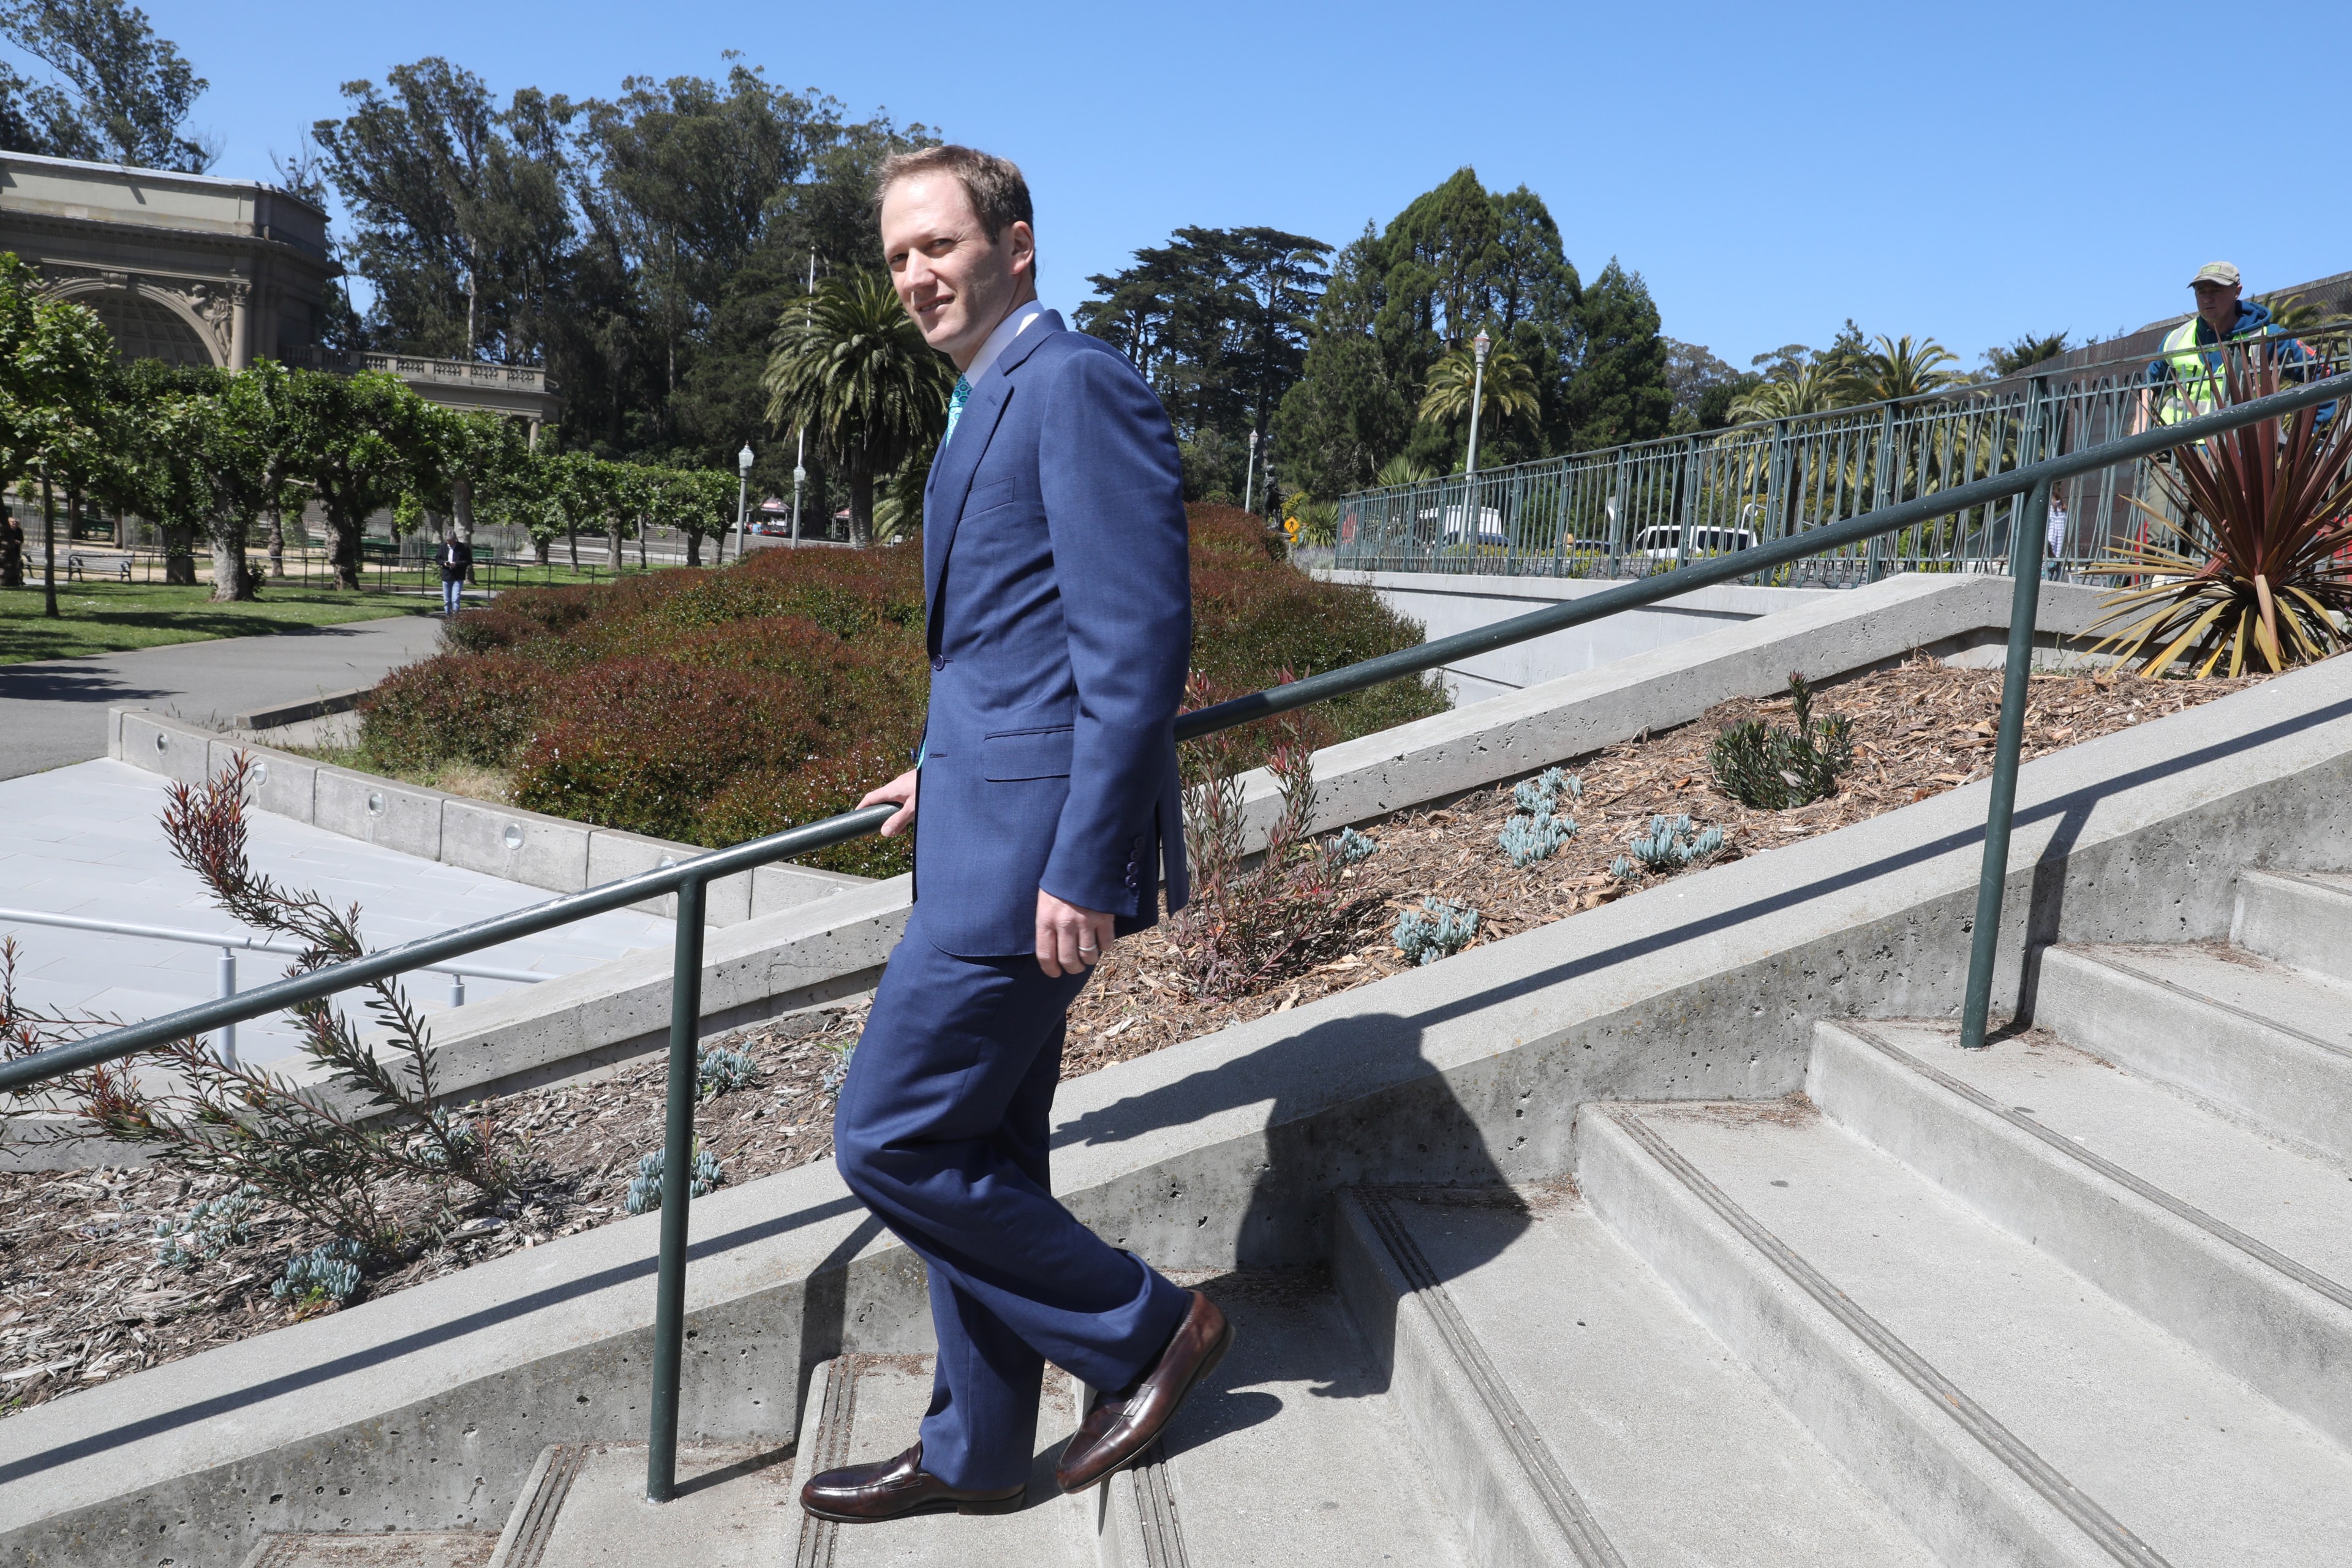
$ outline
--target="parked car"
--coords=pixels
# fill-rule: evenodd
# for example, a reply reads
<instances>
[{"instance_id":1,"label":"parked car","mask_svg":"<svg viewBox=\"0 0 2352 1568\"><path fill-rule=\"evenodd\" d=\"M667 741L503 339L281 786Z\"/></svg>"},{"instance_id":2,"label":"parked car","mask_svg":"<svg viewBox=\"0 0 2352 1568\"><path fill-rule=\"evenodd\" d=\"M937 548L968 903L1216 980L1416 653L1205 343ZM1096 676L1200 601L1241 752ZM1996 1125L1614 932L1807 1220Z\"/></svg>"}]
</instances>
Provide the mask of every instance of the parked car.
<instances>
[{"instance_id":1,"label":"parked car","mask_svg":"<svg viewBox=\"0 0 2352 1568\"><path fill-rule=\"evenodd\" d=\"M1632 554L1655 560L1675 560L1681 550L1693 556L1751 549L1757 542L1752 531L1745 528L1696 527L1689 530L1685 544L1683 529L1669 524L1646 528L1637 536Z\"/></svg>"}]
</instances>

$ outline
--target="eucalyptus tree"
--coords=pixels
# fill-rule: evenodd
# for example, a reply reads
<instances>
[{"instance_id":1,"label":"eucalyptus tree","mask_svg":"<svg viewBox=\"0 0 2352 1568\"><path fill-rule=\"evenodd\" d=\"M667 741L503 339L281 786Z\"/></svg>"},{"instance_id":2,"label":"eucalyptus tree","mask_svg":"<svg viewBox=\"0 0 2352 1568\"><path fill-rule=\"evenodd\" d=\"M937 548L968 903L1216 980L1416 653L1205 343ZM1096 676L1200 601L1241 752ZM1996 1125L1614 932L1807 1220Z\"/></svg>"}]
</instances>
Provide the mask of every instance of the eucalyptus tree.
<instances>
[{"instance_id":1,"label":"eucalyptus tree","mask_svg":"<svg viewBox=\"0 0 2352 1568\"><path fill-rule=\"evenodd\" d=\"M212 165L216 150L183 129L195 100L207 86L170 41L157 37L142 11L122 0L13 0L0 7L0 37L56 73L49 80L36 80L0 64L0 135L8 148L26 152L200 174Z\"/></svg>"},{"instance_id":2,"label":"eucalyptus tree","mask_svg":"<svg viewBox=\"0 0 2352 1568\"><path fill-rule=\"evenodd\" d=\"M779 433L803 426L843 469L848 489L852 543L863 546L871 542L876 483L945 427L947 403L956 377L952 363L928 344L884 274L859 271L826 279L816 291L806 313L788 312L777 330L762 385L768 394L767 418Z\"/></svg>"}]
</instances>

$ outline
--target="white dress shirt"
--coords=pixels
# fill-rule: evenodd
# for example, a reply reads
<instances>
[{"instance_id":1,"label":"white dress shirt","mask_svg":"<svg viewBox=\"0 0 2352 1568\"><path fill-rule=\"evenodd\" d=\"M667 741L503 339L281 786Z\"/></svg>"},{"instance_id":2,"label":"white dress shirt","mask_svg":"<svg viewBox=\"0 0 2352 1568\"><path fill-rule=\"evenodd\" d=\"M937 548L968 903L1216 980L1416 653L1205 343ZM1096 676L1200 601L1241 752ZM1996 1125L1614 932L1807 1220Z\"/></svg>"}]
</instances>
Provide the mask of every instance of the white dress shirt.
<instances>
[{"instance_id":1,"label":"white dress shirt","mask_svg":"<svg viewBox=\"0 0 2352 1568\"><path fill-rule=\"evenodd\" d=\"M964 379L975 388L984 374L1024 329L1040 317L1046 308L1033 298L1014 307L992 332L963 373Z\"/></svg>"}]
</instances>

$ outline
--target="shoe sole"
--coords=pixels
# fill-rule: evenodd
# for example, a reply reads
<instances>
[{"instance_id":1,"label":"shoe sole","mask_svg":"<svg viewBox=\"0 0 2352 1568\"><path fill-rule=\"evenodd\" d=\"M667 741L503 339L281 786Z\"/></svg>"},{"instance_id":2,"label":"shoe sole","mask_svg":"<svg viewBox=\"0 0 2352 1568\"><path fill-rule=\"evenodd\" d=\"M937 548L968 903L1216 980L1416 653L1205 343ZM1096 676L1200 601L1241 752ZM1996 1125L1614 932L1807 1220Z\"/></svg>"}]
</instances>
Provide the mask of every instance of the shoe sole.
<instances>
[{"instance_id":1,"label":"shoe sole","mask_svg":"<svg viewBox=\"0 0 2352 1568\"><path fill-rule=\"evenodd\" d=\"M1104 1468L1101 1472L1084 1480L1063 1487L1064 1495L1076 1495L1139 1463L1164 1434L1189 1394L1213 1372L1235 1340L1235 1329L1228 1318L1217 1342L1209 1349L1172 1404L1167 1420L1128 1455Z\"/></svg>"},{"instance_id":2,"label":"shoe sole","mask_svg":"<svg viewBox=\"0 0 2352 1568\"><path fill-rule=\"evenodd\" d=\"M851 1514L826 1510L803 1500L802 1507L809 1516L826 1521L845 1524L885 1522L892 1520L926 1514L950 1512L975 1515L1003 1515L1020 1511L1026 1504L1025 1490L1007 1499L965 1502L957 1502L942 1500L919 1504L888 1514Z\"/></svg>"}]
</instances>

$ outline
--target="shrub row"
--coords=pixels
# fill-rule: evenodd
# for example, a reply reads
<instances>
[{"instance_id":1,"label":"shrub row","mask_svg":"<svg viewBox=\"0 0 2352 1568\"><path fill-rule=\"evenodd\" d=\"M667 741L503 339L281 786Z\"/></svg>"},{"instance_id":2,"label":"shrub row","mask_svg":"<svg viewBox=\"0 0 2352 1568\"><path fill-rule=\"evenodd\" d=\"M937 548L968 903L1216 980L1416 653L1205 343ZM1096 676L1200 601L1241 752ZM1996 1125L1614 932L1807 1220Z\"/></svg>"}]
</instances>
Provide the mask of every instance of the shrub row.
<instances>
[{"instance_id":1,"label":"shrub row","mask_svg":"<svg viewBox=\"0 0 2352 1568\"><path fill-rule=\"evenodd\" d=\"M396 673L377 689L364 716L364 759L385 771L415 773L453 760L513 770L518 804L558 816L716 847L847 810L866 789L902 770L919 735L928 691L919 549L766 551L720 569L668 571L589 587L517 589L449 624L445 653ZM1420 633L1365 590L1317 583L1286 564L1259 521L1235 508L1191 508L1196 671L1214 700L1416 644ZM1325 706L1308 720L1313 744L1352 737L1444 709L1435 682L1405 681ZM813 858L814 863L871 876L905 869L908 843L867 838ZM1236 754L1255 764L1265 742L1247 735Z\"/></svg>"}]
</instances>

